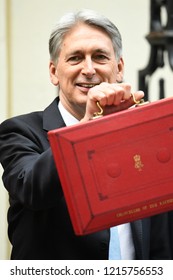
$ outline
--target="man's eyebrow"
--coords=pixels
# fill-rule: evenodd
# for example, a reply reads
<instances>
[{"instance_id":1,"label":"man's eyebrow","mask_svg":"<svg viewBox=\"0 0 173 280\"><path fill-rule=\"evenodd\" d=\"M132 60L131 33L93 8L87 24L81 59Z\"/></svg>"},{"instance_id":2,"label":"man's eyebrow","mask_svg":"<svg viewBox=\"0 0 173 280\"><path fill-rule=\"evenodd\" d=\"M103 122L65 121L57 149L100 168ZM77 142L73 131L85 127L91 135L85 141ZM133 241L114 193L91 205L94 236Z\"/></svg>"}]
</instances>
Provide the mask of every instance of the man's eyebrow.
<instances>
[{"instance_id":1,"label":"man's eyebrow","mask_svg":"<svg viewBox=\"0 0 173 280\"><path fill-rule=\"evenodd\" d=\"M104 49L98 48L100 49L96 49L94 52L102 53L108 55L110 55L110 52Z\"/></svg>"},{"instance_id":2,"label":"man's eyebrow","mask_svg":"<svg viewBox=\"0 0 173 280\"><path fill-rule=\"evenodd\" d=\"M95 51L102 52L108 52L106 50L101 48L97 48L96 50L95 48Z\"/></svg>"},{"instance_id":3,"label":"man's eyebrow","mask_svg":"<svg viewBox=\"0 0 173 280\"><path fill-rule=\"evenodd\" d=\"M82 51L80 50L74 50L76 51L72 51L67 54L69 56L70 55L74 55L82 53Z\"/></svg>"}]
</instances>

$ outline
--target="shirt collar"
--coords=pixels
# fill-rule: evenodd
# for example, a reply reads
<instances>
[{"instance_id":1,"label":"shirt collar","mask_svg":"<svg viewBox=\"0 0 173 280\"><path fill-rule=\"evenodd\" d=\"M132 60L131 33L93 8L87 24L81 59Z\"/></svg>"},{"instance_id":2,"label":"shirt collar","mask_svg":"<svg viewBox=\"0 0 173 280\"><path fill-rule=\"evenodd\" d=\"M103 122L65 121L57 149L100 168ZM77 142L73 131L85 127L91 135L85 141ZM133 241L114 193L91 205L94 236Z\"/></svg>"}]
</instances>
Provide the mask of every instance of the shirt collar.
<instances>
[{"instance_id":1,"label":"shirt collar","mask_svg":"<svg viewBox=\"0 0 173 280\"><path fill-rule=\"evenodd\" d=\"M62 101L59 101L58 106L59 110L66 125L67 126L73 125L79 123L79 120L77 119L65 109L61 102Z\"/></svg>"}]
</instances>

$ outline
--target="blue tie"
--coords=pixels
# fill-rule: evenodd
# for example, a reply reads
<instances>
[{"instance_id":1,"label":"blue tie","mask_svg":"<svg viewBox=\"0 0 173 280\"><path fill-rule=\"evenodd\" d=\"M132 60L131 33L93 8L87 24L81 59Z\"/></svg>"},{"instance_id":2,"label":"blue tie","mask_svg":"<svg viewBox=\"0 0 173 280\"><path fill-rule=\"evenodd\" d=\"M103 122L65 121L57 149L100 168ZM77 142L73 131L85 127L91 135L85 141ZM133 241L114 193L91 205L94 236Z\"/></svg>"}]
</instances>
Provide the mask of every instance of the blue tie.
<instances>
[{"instance_id":1,"label":"blue tie","mask_svg":"<svg viewBox=\"0 0 173 280\"><path fill-rule=\"evenodd\" d=\"M109 252L109 260L120 260L121 258L120 244L119 241L118 231L117 227L113 227L111 228L110 229L110 235Z\"/></svg>"}]
</instances>

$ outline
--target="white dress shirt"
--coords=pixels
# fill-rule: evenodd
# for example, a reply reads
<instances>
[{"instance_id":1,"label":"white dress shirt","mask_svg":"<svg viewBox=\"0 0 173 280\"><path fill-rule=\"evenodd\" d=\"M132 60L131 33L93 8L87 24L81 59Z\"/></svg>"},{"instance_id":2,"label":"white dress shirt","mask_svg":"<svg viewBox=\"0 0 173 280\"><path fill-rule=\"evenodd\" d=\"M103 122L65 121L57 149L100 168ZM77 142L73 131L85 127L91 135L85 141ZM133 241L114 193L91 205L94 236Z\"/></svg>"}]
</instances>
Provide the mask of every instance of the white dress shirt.
<instances>
[{"instance_id":1,"label":"white dress shirt","mask_svg":"<svg viewBox=\"0 0 173 280\"><path fill-rule=\"evenodd\" d=\"M127 224L124 224L116 226L116 227L118 231L119 240L120 250L121 259L124 260L130 260L135 259L135 253L132 235L131 228L129 223L125 223ZM58 105L59 110L66 125L67 126L73 125L78 123L79 121L65 109L61 102L61 100ZM109 248L112 252L113 253L109 254L109 259L117 259L113 252L114 252L113 248ZM110 235L110 245L112 244L111 241L112 235ZM113 233L114 231L112 230L111 232Z\"/></svg>"}]
</instances>

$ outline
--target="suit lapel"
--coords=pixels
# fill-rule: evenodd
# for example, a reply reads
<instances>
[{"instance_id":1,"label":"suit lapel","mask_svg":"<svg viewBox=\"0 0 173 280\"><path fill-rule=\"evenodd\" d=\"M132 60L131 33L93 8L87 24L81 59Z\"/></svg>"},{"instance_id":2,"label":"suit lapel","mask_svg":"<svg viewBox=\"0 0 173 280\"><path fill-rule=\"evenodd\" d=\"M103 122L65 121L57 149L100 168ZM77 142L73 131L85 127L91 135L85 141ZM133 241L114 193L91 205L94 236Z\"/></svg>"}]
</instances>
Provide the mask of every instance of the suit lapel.
<instances>
[{"instance_id":1,"label":"suit lapel","mask_svg":"<svg viewBox=\"0 0 173 280\"><path fill-rule=\"evenodd\" d=\"M59 110L58 107L59 97L55 98L53 102L44 110L43 115L43 129L47 131L66 126L63 120Z\"/></svg>"}]
</instances>

